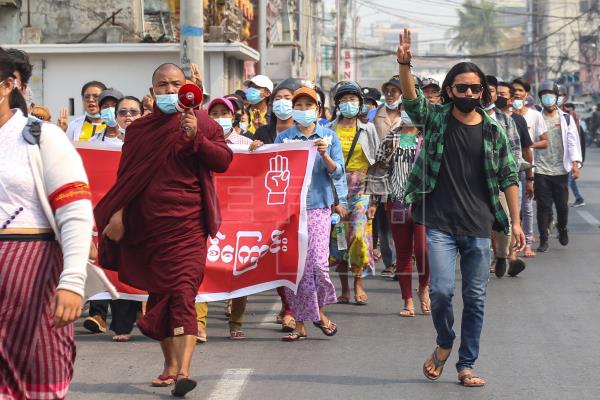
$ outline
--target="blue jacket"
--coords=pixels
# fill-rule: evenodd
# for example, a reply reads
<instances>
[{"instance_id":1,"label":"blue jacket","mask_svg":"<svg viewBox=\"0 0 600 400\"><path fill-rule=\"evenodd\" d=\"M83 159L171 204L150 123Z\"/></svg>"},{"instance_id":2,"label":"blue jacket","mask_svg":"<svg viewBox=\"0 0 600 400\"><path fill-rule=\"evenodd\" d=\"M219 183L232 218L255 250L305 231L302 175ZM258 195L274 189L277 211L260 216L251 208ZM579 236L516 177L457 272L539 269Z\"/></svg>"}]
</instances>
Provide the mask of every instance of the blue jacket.
<instances>
[{"instance_id":1,"label":"blue jacket","mask_svg":"<svg viewBox=\"0 0 600 400\"><path fill-rule=\"evenodd\" d=\"M332 141L327 151L329 155L336 163L336 168L334 172L329 173L321 156L317 154L312 174L312 180L307 197L307 209L314 209L331 207L335 201L334 193L332 187L332 183L335 187L339 201L339 203L348 210L347 197L348 191L345 174L344 161L341 144L335 132L318 124L312 135L308 138L301 133L297 126L290 128L280 133L276 138L274 143L284 143L298 141L316 140L320 138Z\"/></svg>"}]
</instances>

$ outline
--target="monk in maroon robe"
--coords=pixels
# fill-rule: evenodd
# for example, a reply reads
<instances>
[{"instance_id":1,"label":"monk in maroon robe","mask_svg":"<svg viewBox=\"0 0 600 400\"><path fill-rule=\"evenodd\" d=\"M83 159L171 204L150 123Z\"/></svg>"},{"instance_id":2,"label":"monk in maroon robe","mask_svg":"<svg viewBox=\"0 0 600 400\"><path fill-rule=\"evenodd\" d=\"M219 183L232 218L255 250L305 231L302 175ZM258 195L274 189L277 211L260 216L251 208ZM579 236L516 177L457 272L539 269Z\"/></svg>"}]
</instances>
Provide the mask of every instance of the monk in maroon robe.
<instances>
[{"instance_id":1,"label":"monk in maroon robe","mask_svg":"<svg viewBox=\"0 0 600 400\"><path fill-rule=\"evenodd\" d=\"M197 329L195 297L202 281L206 255L207 234L215 235L220 225L220 213L212 178L212 172L224 172L232 160L233 154L224 140L222 128L203 111L186 110L183 114L175 111L174 104L178 90L186 81L181 69L173 64L164 64L155 71L152 82L156 100L153 112L131 124L127 129L116 183L94 210L98 231L103 233L99 241L100 265L118 271L120 281L149 293L146 316L137 324L143 334L160 341L165 359L164 369L160 376L152 382L153 386L168 386L175 383L174 395L181 396L193 389L197 383L189 378L191 359L196 343Z\"/></svg>"}]
</instances>

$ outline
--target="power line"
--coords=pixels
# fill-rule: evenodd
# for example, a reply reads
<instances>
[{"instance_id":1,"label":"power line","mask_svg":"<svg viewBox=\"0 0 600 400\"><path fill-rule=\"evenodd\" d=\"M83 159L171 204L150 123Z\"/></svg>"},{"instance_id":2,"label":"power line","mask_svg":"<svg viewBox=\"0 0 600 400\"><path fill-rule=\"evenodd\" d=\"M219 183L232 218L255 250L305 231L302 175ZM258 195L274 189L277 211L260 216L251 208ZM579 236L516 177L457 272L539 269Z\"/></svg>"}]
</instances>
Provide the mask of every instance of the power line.
<instances>
[{"instance_id":1,"label":"power line","mask_svg":"<svg viewBox=\"0 0 600 400\"><path fill-rule=\"evenodd\" d=\"M548 15L532 13L515 11L506 10L498 9L495 4L494 11L499 14L513 15L520 16L535 16L541 18L567 19L570 19L571 17L562 16L554 15ZM436 0L438 1L430 0L422 0L436 5L455 5L460 6L466 9L472 9L485 10L484 8L476 5L475 4L471 5L450 0Z\"/></svg>"}]
</instances>

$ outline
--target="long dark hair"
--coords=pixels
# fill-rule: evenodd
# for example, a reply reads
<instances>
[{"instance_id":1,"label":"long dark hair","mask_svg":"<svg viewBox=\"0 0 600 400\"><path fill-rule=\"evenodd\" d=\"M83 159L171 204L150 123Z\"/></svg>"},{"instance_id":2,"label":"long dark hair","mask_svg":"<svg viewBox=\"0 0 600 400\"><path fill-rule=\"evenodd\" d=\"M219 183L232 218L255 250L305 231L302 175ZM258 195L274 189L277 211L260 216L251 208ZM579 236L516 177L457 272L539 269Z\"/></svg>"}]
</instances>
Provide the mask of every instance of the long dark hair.
<instances>
[{"instance_id":1,"label":"long dark hair","mask_svg":"<svg viewBox=\"0 0 600 400\"><path fill-rule=\"evenodd\" d=\"M452 101L447 92L448 90L454 83L456 76L465 73L474 73L479 76L483 90L480 99L481 105L490 104L491 102L491 95L485 75L481 69L476 64L469 62L462 62L453 66L447 74L442 85L441 92L443 104L448 103Z\"/></svg>"}]
</instances>

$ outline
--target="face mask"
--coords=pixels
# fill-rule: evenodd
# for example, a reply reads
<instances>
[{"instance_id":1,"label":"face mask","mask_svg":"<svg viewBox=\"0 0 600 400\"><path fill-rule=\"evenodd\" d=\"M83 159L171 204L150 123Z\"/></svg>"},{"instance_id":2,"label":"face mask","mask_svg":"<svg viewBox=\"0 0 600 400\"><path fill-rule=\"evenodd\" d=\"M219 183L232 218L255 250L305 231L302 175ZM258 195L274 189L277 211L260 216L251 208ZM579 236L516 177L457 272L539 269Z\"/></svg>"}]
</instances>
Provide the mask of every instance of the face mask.
<instances>
[{"instance_id":1,"label":"face mask","mask_svg":"<svg viewBox=\"0 0 600 400\"><path fill-rule=\"evenodd\" d=\"M262 99L260 90L255 88L249 88L246 93L246 98L251 105L254 105L259 103Z\"/></svg>"},{"instance_id":2,"label":"face mask","mask_svg":"<svg viewBox=\"0 0 600 400\"><path fill-rule=\"evenodd\" d=\"M560 107L561 106L565 103L565 98L561 96L562 97L558 97L557 101L557 105Z\"/></svg>"},{"instance_id":3,"label":"face mask","mask_svg":"<svg viewBox=\"0 0 600 400\"><path fill-rule=\"evenodd\" d=\"M231 131L232 127L232 119L230 118L218 118L214 120L222 127L225 134L229 133Z\"/></svg>"},{"instance_id":4,"label":"face mask","mask_svg":"<svg viewBox=\"0 0 600 400\"><path fill-rule=\"evenodd\" d=\"M177 110L176 106L178 99L177 94L166 94L162 95L156 95L156 105L163 113L168 114L174 114Z\"/></svg>"},{"instance_id":5,"label":"face mask","mask_svg":"<svg viewBox=\"0 0 600 400\"><path fill-rule=\"evenodd\" d=\"M557 100L557 96L553 94L548 94L548 93L541 96L541 101L544 107L550 108L556 105Z\"/></svg>"},{"instance_id":6,"label":"face mask","mask_svg":"<svg viewBox=\"0 0 600 400\"><path fill-rule=\"evenodd\" d=\"M86 116L91 119L97 119L101 118L101 114L100 113L92 114L91 114L87 112L85 112Z\"/></svg>"},{"instance_id":7,"label":"face mask","mask_svg":"<svg viewBox=\"0 0 600 400\"><path fill-rule=\"evenodd\" d=\"M359 103L357 102L344 102L346 103L341 103L339 107L340 111L345 118L353 118L358 114L359 110Z\"/></svg>"},{"instance_id":8,"label":"face mask","mask_svg":"<svg viewBox=\"0 0 600 400\"><path fill-rule=\"evenodd\" d=\"M391 110L396 110L398 107L402 102L402 97L401 97L393 103L389 104L386 100L386 107Z\"/></svg>"},{"instance_id":9,"label":"face mask","mask_svg":"<svg viewBox=\"0 0 600 400\"><path fill-rule=\"evenodd\" d=\"M305 111L297 110L293 110L293 118L296 122L305 127L309 126L317 120L317 114L316 109L310 109Z\"/></svg>"},{"instance_id":10,"label":"face mask","mask_svg":"<svg viewBox=\"0 0 600 400\"><path fill-rule=\"evenodd\" d=\"M369 110L369 106L367 104L363 104L362 108L361 109L361 113L364 114L368 114Z\"/></svg>"},{"instance_id":11,"label":"face mask","mask_svg":"<svg viewBox=\"0 0 600 400\"><path fill-rule=\"evenodd\" d=\"M117 123L115 115L115 109L114 107L110 107L108 108L102 109L100 114L102 119L106 124L108 126L112 128L116 127Z\"/></svg>"},{"instance_id":12,"label":"face mask","mask_svg":"<svg viewBox=\"0 0 600 400\"><path fill-rule=\"evenodd\" d=\"M489 111L495 108L495 103L491 103L491 104L485 107L484 108L485 111Z\"/></svg>"},{"instance_id":13,"label":"face mask","mask_svg":"<svg viewBox=\"0 0 600 400\"><path fill-rule=\"evenodd\" d=\"M118 131L119 129L119 131L122 135L126 135L125 134L126 129L119 126Z\"/></svg>"},{"instance_id":14,"label":"face mask","mask_svg":"<svg viewBox=\"0 0 600 400\"><path fill-rule=\"evenodd\" d=\"M293 110L292 101L287 99L281 99L273 102L273 111L279 120L287 120L293 116Z\"/></svg>"},{"instance_id":15,"label":"face mask","mask_svg":"<svg viewBox=\"0 0 600 400\"><path fill-rule=\"evenodd\" d=\"M467 114L473 111L476 107L480 105L480 99L477 99L469 97L454 97L453 102L454 104L460 112Z\"/></svg>"},{"instance_id":16,"label":"face mask","mask_svg":"<svg viewBox=\"0 0 600 400\"><path fill-rule=\"evenodd\" d=\"M508 99L504 98L505 97L498 96L496 100L495 104L498 108L503 109L508 105Z\"/></svg>"},{"instance_id":17,"label":"face mask","mask_svg":"<svg viewBox=\"0 0 600 400\"><path fill-rule=\"evenodd\" d=\"M244 122L240 122L239 124L239 128L243 131L247 131L248 127L248 123Z\"/></svg>"},{"instance_id":18,"label":"face mask","mask_svg":"<svg viewBox=\"0 0 600 400\"><path fill-rule=\"evenodd\" d=\"M405 110L401 111L401 119L402 125L410 126L414 126L414 125L408 114L404 111Z\"/></svg>"},{"instance_id":19,"label":"face mask","mask_svg":"<svg viewBox=\"0 0 600 400\"><path fill-rule=\"evenodd\" d=\"M514 99L512 103L513 108L517 110L519 110L523 108L524 106L524 101L520 99Z\"/></svg>"}]
</instances>

